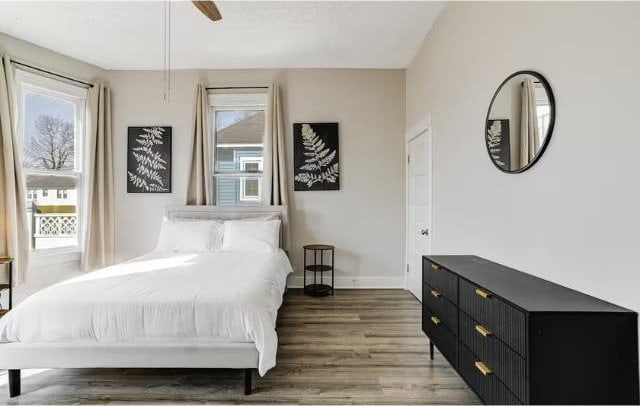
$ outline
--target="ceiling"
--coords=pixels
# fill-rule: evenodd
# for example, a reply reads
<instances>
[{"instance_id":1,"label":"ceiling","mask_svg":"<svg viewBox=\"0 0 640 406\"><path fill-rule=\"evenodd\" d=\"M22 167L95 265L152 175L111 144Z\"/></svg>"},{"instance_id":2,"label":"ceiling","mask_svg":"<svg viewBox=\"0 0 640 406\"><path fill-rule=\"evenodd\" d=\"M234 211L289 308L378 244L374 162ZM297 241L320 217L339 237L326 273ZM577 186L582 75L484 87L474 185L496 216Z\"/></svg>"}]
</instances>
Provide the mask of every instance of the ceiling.
<instances>
[{"instance_id":1,"label":"ceiling","mask_svg":"<svg viewBox=\"0 0 640 406\"><path fill-rule=\"evenodd\" d=\"M409 2L391 1L366 2L362 1L216 1L224 19L215 23L207 19L189 1L173 1L171 5L172 69L299 68L404 68L411 62L424 37L444 7L444 2L413 1ZM0 6L0 31L18 38L107 69L163 69L164 1L1 1Z\"/></svg>"}]
</instances>

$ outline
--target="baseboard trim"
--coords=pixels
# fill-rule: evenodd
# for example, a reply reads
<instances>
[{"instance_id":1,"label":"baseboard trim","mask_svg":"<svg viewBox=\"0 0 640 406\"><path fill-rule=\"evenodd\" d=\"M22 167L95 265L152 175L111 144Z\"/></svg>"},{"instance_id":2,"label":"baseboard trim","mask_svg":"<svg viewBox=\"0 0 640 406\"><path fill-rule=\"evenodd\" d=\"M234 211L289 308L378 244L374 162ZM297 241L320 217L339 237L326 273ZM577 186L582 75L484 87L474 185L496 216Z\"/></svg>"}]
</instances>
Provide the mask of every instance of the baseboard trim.
<instances>
[{"instance_id":1,"label":"baseboard trim","mask_svg":"<svg viewBox=\"0 0 640 406\"><path fill-rule=\"evenodd\" d=\"M403 277L335 277L335 289L405 289L405 281ZM290 288L303 288L303 277L298 275L288 277L287 286ZM324 283L330 284L332 280L330 276L325 275ZM311 280L307 277L307 284ZM312 281L313 276L310 276Z\"/></svg>"}]
</instances>

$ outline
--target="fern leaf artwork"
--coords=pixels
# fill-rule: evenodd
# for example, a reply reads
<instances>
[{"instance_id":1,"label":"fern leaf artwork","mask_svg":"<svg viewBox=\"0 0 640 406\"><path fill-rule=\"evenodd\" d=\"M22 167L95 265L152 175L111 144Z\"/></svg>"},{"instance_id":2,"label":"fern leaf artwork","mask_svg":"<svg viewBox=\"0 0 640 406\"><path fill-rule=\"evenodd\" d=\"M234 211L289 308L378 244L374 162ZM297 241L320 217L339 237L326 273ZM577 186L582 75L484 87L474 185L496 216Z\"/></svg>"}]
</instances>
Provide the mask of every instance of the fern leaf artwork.
<instances>
[{"instance_id":1,"label":"fern leaf artwork","mask_svg":"<svg viewBox=\"0 0 640 406\"><path fill-rule=\"evenodd\" d=\"M172 127L150 126L148 127L128 127L127 188L128 193L171 193L171 139Z\"/></svg>"},{"instance_id":2,"label":"fern leaf artwork","mask_svg":"<svg viewBox=\"0 0 640 406\"><path fill-rule=\"evenodd\" d=\"M486 139L487 148L491 158L496 165L507 170L510 169L510 148L509 125L509 119L495 119L488 121Z\"/></svg>"},{"instance_id":3,"label":"fern leaf artwork","mask_svg":"<svg viewBox=\"0 0 640 406\"><path fill-rule=\"evenodd\" d=\"M315 190L339 190L339 156L338 123L295 123L294 128L294 190L298 191Z\"/></svg>"}]
</instances>

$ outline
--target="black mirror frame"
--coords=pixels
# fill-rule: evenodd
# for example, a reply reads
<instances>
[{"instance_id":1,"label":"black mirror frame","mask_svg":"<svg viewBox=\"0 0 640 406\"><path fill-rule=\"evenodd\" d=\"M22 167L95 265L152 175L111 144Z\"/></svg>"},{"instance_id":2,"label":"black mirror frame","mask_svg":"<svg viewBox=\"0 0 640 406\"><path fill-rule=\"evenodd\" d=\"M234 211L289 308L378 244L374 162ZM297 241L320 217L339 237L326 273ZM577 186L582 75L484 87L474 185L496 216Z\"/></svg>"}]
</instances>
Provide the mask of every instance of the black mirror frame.
<instances>
[{"instance_id":1,"label":"black mirror frame","mask_svg":"<svg viewBox=\"0 0 640 406\"><path fill-rule=\"evenodd\" d=\"M522 173L535 165L544 153L550 141L554 129L556 112L555 99L553 92L546 78L539 72L531 70L521 70L510 75L505 79L504 79L492 97L485 120L485 131L483 136L489 157L494 166L504 173L513 174ZM550 118L549 127L543 143L533 160L526 165L516 170L506 170L498 165L491 157L491 155L487 141L487 135L489 128L488 124L490 112L496 97L507 82L514 77L525 74L534 76L543 86L547 93L550 105Z\"/></svg>"}]
</instances>

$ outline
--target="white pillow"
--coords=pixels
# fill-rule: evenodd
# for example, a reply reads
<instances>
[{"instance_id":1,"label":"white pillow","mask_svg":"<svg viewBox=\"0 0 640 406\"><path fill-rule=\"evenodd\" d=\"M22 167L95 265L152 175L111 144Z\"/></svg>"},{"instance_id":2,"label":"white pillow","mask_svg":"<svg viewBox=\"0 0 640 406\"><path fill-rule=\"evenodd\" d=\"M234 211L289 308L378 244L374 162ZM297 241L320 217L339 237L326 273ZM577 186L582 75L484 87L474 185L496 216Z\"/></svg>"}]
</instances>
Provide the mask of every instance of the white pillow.
<instances>
[{"instance_id":1,"label":"white pillow","mask_svg":"<svg viewBox=\"0 0 640 406\"><path fill-rule=\"evenodd\" d=\"M259 221L235 220L230 220L224 222L224 231L222 249L224 251L256 252L269 253L278 251L279 247L279 233L281 220Z\"/></svg>"},{"instance_id":2,"label":"white pillow","mask_svg":"<svg viewBox=\"0 0 640 406\"><path fill-rule=\"evenodd\" d=\"M222 240L223 222L212 220L176 221L163 220L160 233L155 251L170 252L206 252L219 250L221 246Z\"/></svg>"}]
</instances>

